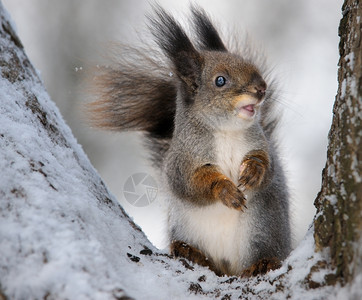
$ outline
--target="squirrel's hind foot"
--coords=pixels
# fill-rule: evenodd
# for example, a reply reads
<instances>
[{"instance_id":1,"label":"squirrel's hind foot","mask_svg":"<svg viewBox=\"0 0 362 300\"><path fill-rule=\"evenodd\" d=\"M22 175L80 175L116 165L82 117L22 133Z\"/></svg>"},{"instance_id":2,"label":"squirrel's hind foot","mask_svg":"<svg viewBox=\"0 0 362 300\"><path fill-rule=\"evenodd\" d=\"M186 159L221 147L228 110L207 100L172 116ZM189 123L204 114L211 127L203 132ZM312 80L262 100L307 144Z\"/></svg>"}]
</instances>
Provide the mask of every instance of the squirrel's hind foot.
<instances>
[{"instance_id":1,"label":"squirrel's hind foot","mask_svg":"<svg viewBox=\"0 0 362 300\"><path fill-rule=\"evenodd\" d=\"M281 261L275 258L269 258L267 259L262 259L257 262L242 272L241 277L248 277L260 275L263 275L272 270L275 270L281 267Z\"/></svg>"},{"instance_id":2,"label":"squirrel's hind foot","mask_svg":"<svg viewBox=\"0 0 362 300\"><path fill-rule=\"evenodd\" d=\"M193 263L203 266L207 267L214 272L219 276L221 276L220 275L214 264L211 259L208 259L203 252L202 252L198 249L184 242L180 241L173 241L170 246L171 254L172 255L177 258L181 257L185 258Z\"/></svg>"}]
</instances>

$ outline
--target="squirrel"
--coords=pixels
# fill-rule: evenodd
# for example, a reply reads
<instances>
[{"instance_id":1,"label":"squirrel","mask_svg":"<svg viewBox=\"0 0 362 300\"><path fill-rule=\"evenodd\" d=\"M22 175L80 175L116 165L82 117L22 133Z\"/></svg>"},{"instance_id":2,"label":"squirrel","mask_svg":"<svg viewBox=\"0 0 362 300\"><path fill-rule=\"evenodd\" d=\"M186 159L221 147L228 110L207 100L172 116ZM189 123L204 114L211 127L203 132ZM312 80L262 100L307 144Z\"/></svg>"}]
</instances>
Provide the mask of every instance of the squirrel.
<instances>
[{"instance_id":1,"label":"squirrel","mask_svg":"<svg viewBox=\"0 0 362 300\"><path fill-rule=\"evenodd\" d=\"M250 276L277 268L291 251L288 190L285 177L278 153L275 129L280 118L275 113L275 83L272 79L267 83L266 71L256 64L256 59L239 51L230 51L225 45L207 13L200 7L191 6L191 21L193 28L193 40L189 37L179 22L159 5L155 5L148 26L158 48L123 46L117 62L105 67L99 67L99 73L95 78L95 86L99 97L90 104L91 120L97 127L121 131L139 131L144 133L146 145L151 154L151 160L160 171L164 188L167 192L168 210L168 238L171 255L185 257L195 263L206 266L219 275Z\"/></svg>"}]
</instances>

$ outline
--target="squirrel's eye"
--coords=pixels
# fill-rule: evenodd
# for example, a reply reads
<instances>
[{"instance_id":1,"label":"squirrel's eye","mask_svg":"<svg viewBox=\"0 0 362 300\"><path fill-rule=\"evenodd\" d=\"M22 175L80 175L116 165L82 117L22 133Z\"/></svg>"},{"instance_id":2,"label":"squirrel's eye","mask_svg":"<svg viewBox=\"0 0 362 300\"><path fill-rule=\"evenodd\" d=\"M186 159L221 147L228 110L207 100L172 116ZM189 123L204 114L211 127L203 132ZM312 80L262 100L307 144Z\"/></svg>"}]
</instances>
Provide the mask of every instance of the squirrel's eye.
<instances>
[{"instance_id":1,"label":"squirrel's eye","mask_svg":"<svg viewBox=\"0 0 362 300\"><path fill-rule=\"evenodd\" d=\"M215 83L217 87L221 87L225 85L226 84L226 80L225 77L221 76L219 76L215 79Z\"/></svg>"}]
</instances>

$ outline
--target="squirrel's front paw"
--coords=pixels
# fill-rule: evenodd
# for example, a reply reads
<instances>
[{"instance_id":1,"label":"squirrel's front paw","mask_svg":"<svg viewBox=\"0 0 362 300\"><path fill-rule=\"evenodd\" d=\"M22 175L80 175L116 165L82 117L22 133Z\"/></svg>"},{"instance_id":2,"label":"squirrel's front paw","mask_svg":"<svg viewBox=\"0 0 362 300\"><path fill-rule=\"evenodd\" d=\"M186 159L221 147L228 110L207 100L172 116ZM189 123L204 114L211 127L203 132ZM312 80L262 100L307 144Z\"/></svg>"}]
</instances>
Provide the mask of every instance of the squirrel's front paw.
<instances>
[{"instance_id":1,"label":"squirrel's front paw","mask_svg":"<svg viewBox=\"0 0 362 300\"><path fill-rule=\"evenodd\" d=\"M266 172L269 167L269 159L267 153L261 150L255 150L257 151L252 151L247 154L244 159L240 167L240 174L238 182L239 183L238 187L243 187L246 189L250 189L259 187L262 183L264 179Z\"/></svg>"},{"instance_id":2,"label":"squirrel's front paw","mask_svg":"<svg viewBox=\"0 0 362 300\"><path fill-rule=\"evenodd\" d=\"M230 208L243 211L244 208L246 208L245 201L246 203L246 199L242 191L239 190L234 183L227 179L223 179L225 180L220 180L215 183L214 188L217 194L218 194L218 198L223 202L223 204Z\"/></svg>"}]
</instances>

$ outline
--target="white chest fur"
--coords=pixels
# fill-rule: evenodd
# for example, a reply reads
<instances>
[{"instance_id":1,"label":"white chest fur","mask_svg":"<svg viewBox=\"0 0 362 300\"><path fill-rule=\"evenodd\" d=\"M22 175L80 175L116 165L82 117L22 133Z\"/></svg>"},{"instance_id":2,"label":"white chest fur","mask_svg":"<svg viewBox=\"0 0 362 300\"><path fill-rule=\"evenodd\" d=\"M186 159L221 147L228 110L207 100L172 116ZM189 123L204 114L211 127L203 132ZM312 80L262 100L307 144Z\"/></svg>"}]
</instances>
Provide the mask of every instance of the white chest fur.
<instances>
[{"instance_id":1,"label":"white chest fur","mask_svg":"<svg viewBox=\"0 0 362 300\"><path fill-rule=\"evenodd\" d=\"M248 265L249 249L250 218L252 218L251 212L248 210L241 212L227 207L220 201L208 206L198 207L186 204L182 201L175 201L170 208L170 221L178 229L174 237L178 239L189 243L196 246L212 258L217 265L227 261L230 263L230 271L237 273ZM238 179L240 164L245 154L251 150L246 144L242 134L239 132L218 132L215 137L216 147L216 163L221 168L222 172L236 183Z\"/></svg>"},{"instance_id":2,"label":"white chest fur","mask_svg":"<svg viewBox=\"0 0 362 300\"><path fill-rule=\"evenodd\" d=\"M225 261L229 262L229 272L238 273L248 265L247 258L248 260L249 236L248 219L247 214L241 212L227 207L220 202L214 204L206 207L201 207L183 210L182 223L183 240L193 245L195 245L207 255L213 259L215 264L221 266Z\"/></svg>"},{"instance_id":3,"label":"white chest fur","mask_svg":"<svg viewBox=\"0 0 362 300\"><path fill-rule=\"evenodd\" d=\"M216 156L216 160L217 164L221 169L225 175L229 177L236 185L239 175L240 165L243 158L247 152L251 150L244 138L243 132L239 131L218 131L215 135Z\"/></svg>"}]
</instances>

